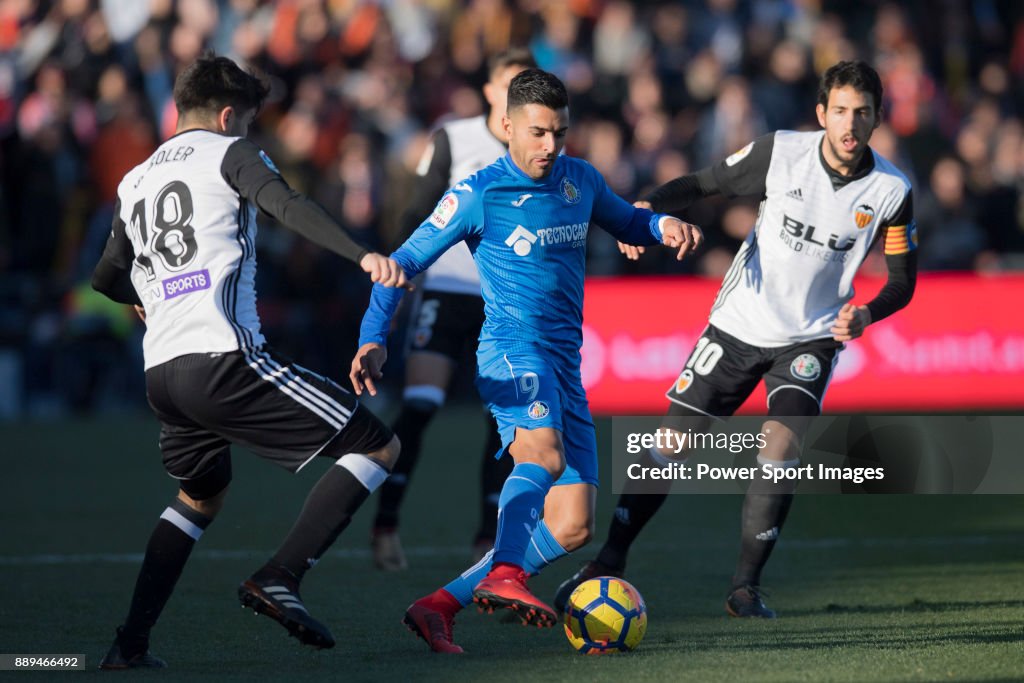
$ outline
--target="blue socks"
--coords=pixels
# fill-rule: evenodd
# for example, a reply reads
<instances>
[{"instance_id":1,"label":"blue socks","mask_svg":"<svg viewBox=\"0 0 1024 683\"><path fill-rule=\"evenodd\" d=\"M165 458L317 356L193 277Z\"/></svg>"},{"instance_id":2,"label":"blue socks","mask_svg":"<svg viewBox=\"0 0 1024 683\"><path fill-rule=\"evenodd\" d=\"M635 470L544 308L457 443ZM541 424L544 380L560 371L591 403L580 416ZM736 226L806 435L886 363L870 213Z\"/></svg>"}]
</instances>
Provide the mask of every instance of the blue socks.
<instances>
[{"instance_id":1,"label":"blue socks","mask_svg":"<svg viewBox=\"0 0 1024 683\"><path fill-rule=\"evenodd\" d=\"M523 566L527 548L542 511L546 494L554 482L551 476L542 466L531 463L519 463L513 469L502 488L499 504L498 529L493 558L494 563L507 563Z\"/></svg>"},{"instance_id":2,"label":"blue socks","mask_svg":"<svg viewBox=\"0 0 1024 683\"><path fill-rule=\"evenodd\" d=\"M486 576L492 565L493 550L490 550L482 559L442 588L449 593L464 607L472 603L472 593L477 584Z\"/></svg>"},{"instance_id":3,"label":"blue socks","mask_svg":"<svg viewBox=\"0 0 1024 683\"><path fill-rule=\"evenodd\" d=\"M531 538L524 560L523 568L531 576L538 574L548 565L568 554L551 533L545 522L541 520L537 525Z\"/></svg>"},{"instance_id":4,"label":"blue socks","mask_svg":"<svg viewBox=\"0 0 1024 683\"><path fill-rule=\"evenodd\" d=\"M555 539L542 519L536 527L523 560L523 569L532 576L551 563L568 553ZM464 607L472 602L473 589L486 575L491 567L494 550L487 553L478 563L443 587L450 594Z\"/></svg>"},{"instance_id":5,"label":"blue socks","mask_svg":"<svg viewBox=\"0 0 1024 683\"><path fill-rule=\"evenodd\" d=\"M472 602L473 589L486 575L494 562L503 562L521 566L529 574L535 574L555 560L567 554L540 518L546 495L553 483L551 475L541 466L531 463L520 463L515 466L503 486L499 502L498 530L495 548L474 565L444 587L463 607Z\"/></svg>"}]
</instances>

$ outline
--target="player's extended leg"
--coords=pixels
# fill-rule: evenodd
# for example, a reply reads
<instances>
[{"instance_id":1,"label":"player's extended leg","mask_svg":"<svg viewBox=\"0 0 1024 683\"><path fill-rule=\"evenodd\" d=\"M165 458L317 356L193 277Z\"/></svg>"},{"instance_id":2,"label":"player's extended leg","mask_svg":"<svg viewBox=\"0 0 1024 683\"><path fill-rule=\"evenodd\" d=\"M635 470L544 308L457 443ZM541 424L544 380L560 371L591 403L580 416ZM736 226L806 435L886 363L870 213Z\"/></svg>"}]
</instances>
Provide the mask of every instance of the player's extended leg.
<instances>
[{"instance_id":1,"label":"player's extended leg","mask_svg":"<svg viewBox=\"0 0 1024 683\"><path fill-rule=\"evenodd\" d=\"M276 620L303 643L318 648L329 648L336 644L328 629L310 616L299 595L299 585L306 571L313 566L347 526L357 509L386 478L389 469L398 458L399 440L388 433L389 440L384 446L363 454L350 452L342 456L325 473L311 491L298 518L281 546L268 563L240 585L238 590L239 600L245 606ZM372 433L359 438L365 442L381 435L386 428L368 415L362 421L371 425L366 431ZM328 443L326 455L333 450ZM338 444L339 450L347 447Z\"/></svg>"},{"instance_id":2,"label":"player's extended leg","mask_svg":"<svg viewBox=\"0 0 1024 683\"><path fill-rule=\"evenodd\" d=\"M745 495L741 516L741 549L725 608L731 616L775 618L775 612L765 606L759 590L762 571L776 543L789 511L796 486L796 482L784 478L778 481L757 478L752 482ZM758 455L758 464L783 469L795 467L799 464L800 445L798 436L778 421L767 421L764 428L772 433L768 446Z\"/></svg>"},{"instance_id":3,"label":"player's extended leg","mask_svg":"<svg viewBox=\"0 0 1024 683\"><path fill-rule=\"evenodd\" d=\"M406 368L406 382L401 410L392 428L402 444L402 456L389 477L380 488L377 513L372 526L371 545L374 563L377 568L388 571L404 570L408 566L398 533L400 509L411 477L420 455L423 434L439 408L443 405L455 364L449 356L429 351L413 351L408 356Z\"/></svg>"},{"instance_id":4,"label":"player's extended leg","mask_svg":"<svg viewBox=\"0 0 1024 683\"><path fill-rule=\"evenodd\" d=\"M210 470L195 480L184 481L178 495L163 512L150 537L136 583L128 614L123 625L117 629L117 635L110 649L100 663L98 668L110 670L137 668L164 668L167 663L148 652L150 633L172 593L195 544L222 507L231 477L230 459L225 448L221 456Z\"/></svg>"},{"instance_id":5,"label":"player's extended leg","mask_svg":"<svg viewBox=\"0 0 1024 683\"><path fill-rule=\"evenodd\" d=\"M771 365L764 377L767 393L769 420L764 427L771 430L766 446L758 456L760 463L780 468L790 468L798 466L803 437L813 418L819 414L842 344L827 338L784 348L772 353ZM797 481L777 477L767 481L759 478L753 481L744 499L741 527L741 549L726 606L727 612L733 616L775 618L775 612L764 605L759 587L762 572L776 544L791 507Z\"/></svg>"},{"instance_id":6,"label":"player's extended leg","mask_svg":"<svg viewBox=\"0 0 1024 683\"><path fill-rule=\"evenodd\" d=\"M499 609L512 609L526 622L540 626L552 627L557 619L554 611L530 592L526 585L525 557L551 485L562 475L566 465L565 454L561 431L550 427L527 429L517 427L514 440L508 449L516 464L503 487L499 503L498 529L490 571L474 589L473 600L489 613Z\"/></svg>"},{"instance_id":7,"label":"player's extended leg","mask_svg":"<svg viewBox=\"0 0 1024 683\"><path fill-rule=\"evenodd\" d=\"M535 575L552 562L586 544L592 536L596 494L596 487L587 483L552 486L544 502L544 518L537 523L523 560L523 568L530 576ZM493 551L489 551L482 559L443 587L413 603L406 612L404 623L416 634L425 640L436 653L462 653L462 648L452 642L455 615L473 601L474 588L488 573L492 565Z\"/></svg>"},{"instance_id":8,"label":"player's extended leg","mask_svg":"<svg viewBox=\"0 0 1024 683\"><path fill-rule=\"evenodd\" d=\"M565 454L560 431L547 427L529 430L516 427L514 440L507 450L517 461L502 490L499 505L497 543L482 559L444 587L412 604L406 612L404 623L436 652L461 653L463 649L451 641L454 615L473 600L489 612L506 608L513 610L524 622L541 626L552 626L556 620L553 610L531 594L526 586L527 566L531 564L530 551L547 547L553 556L558 543L540 517L552 484L565 470ZM546 563L538 557L535 564Z\"/></svg>"},{"instance_id":9,"label":"player's extended leg","mask_svg":"<svg viewBox=\"0 0 1024 683\"><path fill-rule=\"evenodd\" d=\"M478 561L493 547L497 532L498 505L502 488L514 465L512 458L494 457L501 449L501 440L492 420L488 415L487 426L489 437L484 449L481 470L481 516L480 525L473 541L473 560Z\"/></svg>"},{"instance_id":10,"label":"player's extended leg","mask_svg":"<svg viewBox=\"0 0 1024 683\"><path fill-rule=\"evenodd\" d=\"M588 471L577 479L596 485L596 445L583 391L579 381L565 383L543 358L532 354L502 354L480 347L477 387L498 423L503 442L516 463L510 476L505 480L499 501L498 528L495 548L479 562L443 588L415 602L406 612L405 623L437 652L463 652L452 640L452 628L455 614L473 598L488 609L509 607L526 622L553 626L555 613L530 593L525 584L529 550L560 545L540 519L546 496L554 483L567 469L566 450L562 431L567 419L574 428L567 434L575 434L584 426L589 428L586 453L590 458ZM563 401L566 397L586 415L574 419L572 411L563 411ZM572 458L577 461L578 445L572 440Z\"/></svg>"},{"instance_id":11,"label":"player's extended leg","mask_svg":"<svg viewBox=\"0 0 1024 683\"><path fill-rule=\"evenodd\" d=\"M740 552L726 606L727 611L731 616L775 618L776 613L764 605L760 592L761 574L776 544L789 512L796 488L796 480L782 478L777 482L773 479L755 478L747 490L742 507ZM769 419L765 424L767 443L758 456L759 464L788 469L799 465L802 442L809 414L816 415L819 411L817 401L801 391L788 390L776 395L769 410L769 416L780 416L775 420Z\"/></svg>"}]
</instances>

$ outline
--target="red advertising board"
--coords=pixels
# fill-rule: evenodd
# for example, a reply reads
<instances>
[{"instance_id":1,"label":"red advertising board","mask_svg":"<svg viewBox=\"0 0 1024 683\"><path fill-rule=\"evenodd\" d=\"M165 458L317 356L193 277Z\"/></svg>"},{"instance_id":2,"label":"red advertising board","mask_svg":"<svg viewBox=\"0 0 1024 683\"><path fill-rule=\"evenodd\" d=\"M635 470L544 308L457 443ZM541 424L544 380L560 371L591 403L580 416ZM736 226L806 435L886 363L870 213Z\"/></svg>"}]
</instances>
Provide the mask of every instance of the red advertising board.
<instances>
[{"instance_id":1,"label":"red advertising board","mask_svg":"<svg viewBox=\"0 0 1024 683\"><path fill-rule=\"evenodd\" d=\"M979 276L971 274L922 274L913 300L907 308L870 327L864 337L849 343L841 355L825 401L826 412L943 410L947 411L1024 407L1024 276ZM663 393L676 378L704 326L719 282L700 278L664 277L660 278L591 278L587 280L584 313L583 380L594 414L661 414L668 405ZM882 287L885 278L858 278L854 303L865 303ZM756 413L765 411L763 386L758 389L740 412Z\"/></svg>"}]
</instances>

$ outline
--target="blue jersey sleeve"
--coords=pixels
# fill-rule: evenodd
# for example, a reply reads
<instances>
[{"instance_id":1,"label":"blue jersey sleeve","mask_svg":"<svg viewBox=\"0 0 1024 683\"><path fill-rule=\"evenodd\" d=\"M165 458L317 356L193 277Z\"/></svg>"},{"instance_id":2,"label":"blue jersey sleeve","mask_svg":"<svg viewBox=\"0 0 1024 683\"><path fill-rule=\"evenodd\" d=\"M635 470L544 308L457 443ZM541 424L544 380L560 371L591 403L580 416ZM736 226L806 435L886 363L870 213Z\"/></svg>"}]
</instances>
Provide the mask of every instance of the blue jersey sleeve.
<instances>
[{"instance_id":1,"label":"blue jersey sleeve","mask_svg":"<svg viewBox=\"0 0 1024 683\"><path fill-rule=\"evenodd\" d=\"M481 233L483 226L481 202L477 194L482 194L482 190L476 190L467 182L463 182L447 192L439 201L431 214L391 256L404 270L407 278L411 279L425 270L446 251L459 242ZM404 289L387 287L374 284L368 308L361 323L359 346L370 343L384 344L391 320L404 292Z\"/></svg>"},{"instance_id":2,"label":"blue jersey sleeve","mask_svg":"<svg viewBox=\"0 0 1024 683\"><path fill-rule=\"evenodd\" d=\"M609 188L602 175L594 167L589 168L596 197L593 206L593 220L618 240L627 244L642 246L660 244L662 239L659 223L662 216L649 210L635 207L617 195Z\"/></svg>"}]
</instances>

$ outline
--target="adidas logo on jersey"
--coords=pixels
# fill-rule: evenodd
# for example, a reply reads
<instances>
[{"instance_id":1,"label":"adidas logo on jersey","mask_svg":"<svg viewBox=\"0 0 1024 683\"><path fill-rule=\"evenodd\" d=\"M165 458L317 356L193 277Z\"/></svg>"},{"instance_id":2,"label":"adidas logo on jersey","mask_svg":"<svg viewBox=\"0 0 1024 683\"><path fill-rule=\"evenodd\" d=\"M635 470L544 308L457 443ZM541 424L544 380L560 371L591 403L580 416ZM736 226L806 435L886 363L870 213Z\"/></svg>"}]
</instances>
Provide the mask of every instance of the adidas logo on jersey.
<instances>
[{"instance_id":1,"label":"adidas logo on jersey","mask_svg":"<svg viewBox=\"0 0 1024 683\"><path fill-rule=\"evenodd\" d=\"M802 192L800 188L797 188L786 193L787 197L793 198L799 201L803 201Z\"/></svg>"}]
</instances>

